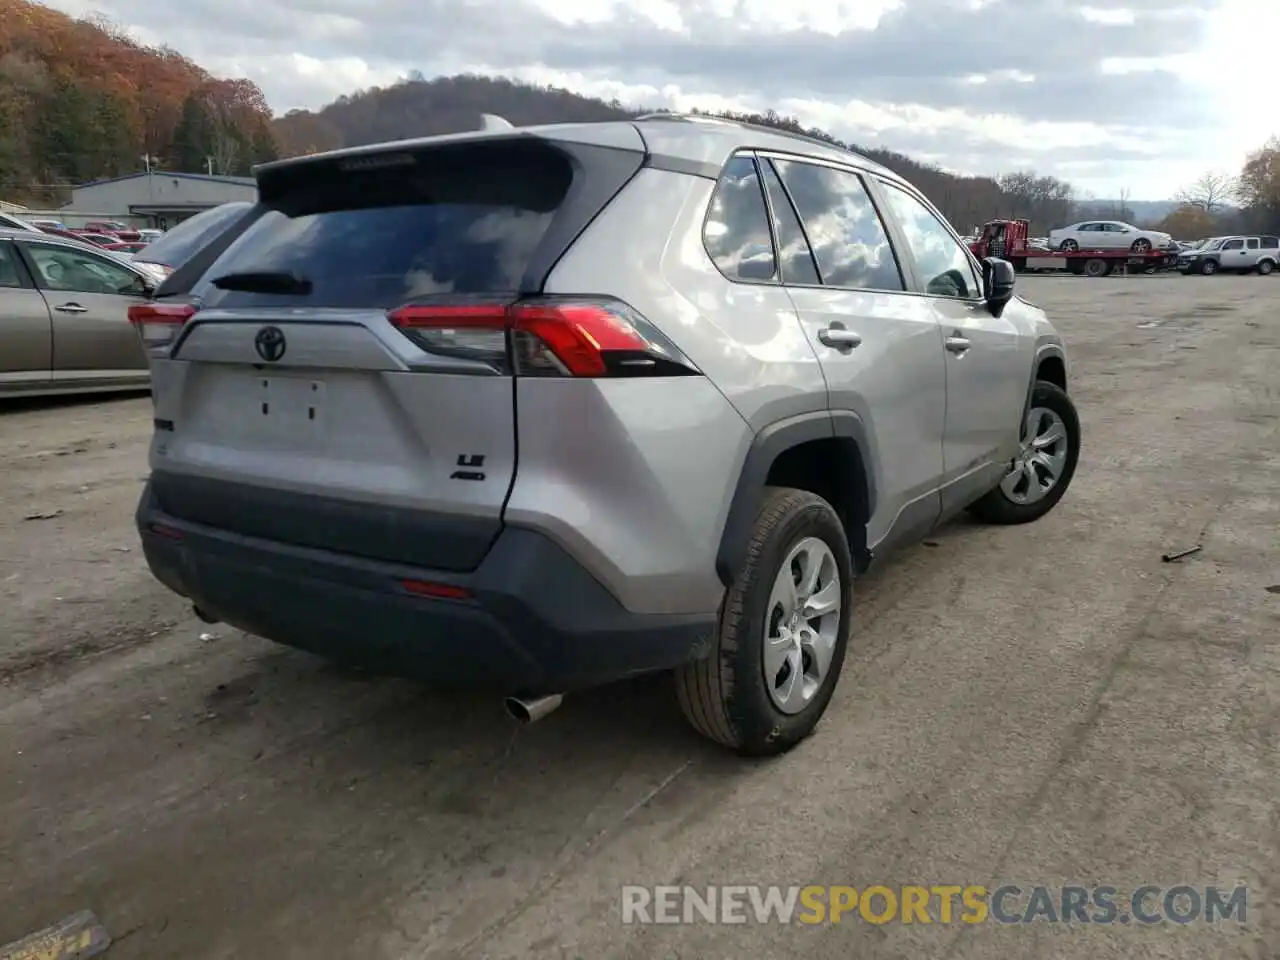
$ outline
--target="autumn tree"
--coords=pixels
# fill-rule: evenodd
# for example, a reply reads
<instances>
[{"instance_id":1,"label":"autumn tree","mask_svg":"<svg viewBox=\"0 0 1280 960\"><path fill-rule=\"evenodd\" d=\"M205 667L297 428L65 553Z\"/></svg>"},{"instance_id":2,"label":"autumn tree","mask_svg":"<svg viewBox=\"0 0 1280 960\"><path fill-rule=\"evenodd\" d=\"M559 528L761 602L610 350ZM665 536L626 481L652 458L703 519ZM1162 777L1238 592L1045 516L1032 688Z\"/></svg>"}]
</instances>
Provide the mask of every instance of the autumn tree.
<instances>
[{"instance_id":1,"label":"autumn tree","mask_svg":"<svg viewBox=\"0 0 1280 960\"><path fill-rule=\"evenodd\" d=\"M1073 204L1073 190L1070 184L1050 176L1042 176L1030 171L1020 171L1001 175L997 180L1010 217L1028 219L1033 234L1045 233L1054 228L1064 225L1070 218Z\"/></svg>"},{"instance_id":2,"label":"autumn tree","mask_svg":"<svg viewBox=\"0 0 1280 960\"><path fill-rule=\"evenodd\" d=\"M1197 203L1186 202L1170 213L1159 222L1157 229L1176 238L1193 239L1201 239L1216 232L1217 221L1214 215Z\"/></svg>"},{"instance_id":3,"label":"autumn tree","mask_svg":"<svg viewBox=\"0 0 1280 960\"><path fill-rule=\"evenodd\" d=\"M1280 208L1280 138L1273 137L1260 149L1249 155L1243 167L1239 180L1239 193L1243 202L1250 206L1271 209Z\"/></svg>"},{"instance_id":4,"label":"autumn tree","mask_svg":"<svg viewBox=\"0 0 1280 960\"><path fill-rule=\"evenodd\" d=\"M202 98L194 94L185 98L181 110L180 118L174 132L171 160L174 169L185 172L206 172L211 152L212 131L213 124Z\"/></svg>"},{"instance_id":5,"label":"autumn tree","mask_svg":"<svg viewBox=\"0 0 1280 960\"><path fill-rule=\"evenodd\" d=\"M1194 207L1211 216L1218 214L1237 193L1238 188L1235 178L1221 173L1207 172L1190 185L1178 191L1175 198L1182 207Z\"/></svg>"},{"instance_id":6,"label":"autumn tree","mask_svg":"<svg viewBox=\"0 0 1280 960\"><path fill-rule=\"evenodd\" d=\"M226 173L247 173L254 161L276 155L270 112L259 88L245 80L217 80L175 50L142 46L120 27L99 17L79 21L30 0L0 0L0 198L43 205L60 201L46 186L81 182L141 170L143 154L164 168L206 170L205 156L217 154Z\"/></svg>"}]
</instances>

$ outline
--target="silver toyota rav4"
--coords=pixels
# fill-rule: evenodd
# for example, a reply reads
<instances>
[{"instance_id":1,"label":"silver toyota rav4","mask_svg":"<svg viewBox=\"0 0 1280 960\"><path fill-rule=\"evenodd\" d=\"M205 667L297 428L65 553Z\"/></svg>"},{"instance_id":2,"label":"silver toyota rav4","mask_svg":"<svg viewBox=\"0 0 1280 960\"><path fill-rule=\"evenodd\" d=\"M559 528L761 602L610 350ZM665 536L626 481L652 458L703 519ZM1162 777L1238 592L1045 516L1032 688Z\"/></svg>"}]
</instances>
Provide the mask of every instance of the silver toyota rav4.
<instances>
[{"instance_id":1,"label":"silver toyota rav4","mask_svg":"<svg viewBox=\"0 0 1280 960\"><path fill-rule=\"evenodd\" d=\"M546 713L569 691L653 671L674 670L679 704L699 732L743 754L781 753L811 732L832 698L851 633L854 578L878 558L963 510L1002 525L1039 519L1063 497L1076 467L1080 435L1062 343L1040 309L1015 296L1013 267L1001 260L976 261L929 202L897 175L863 158L805 137L700 117L658 116L615 122L493 130L357 148L268 164L258 169L260 215L180 302L160 299L133 309L132 320L152 360L155 433L137 523L153 575L191 601L200 617L370 669L445 684L485 684L526 720Z\"/></svg>"}]
</instances>

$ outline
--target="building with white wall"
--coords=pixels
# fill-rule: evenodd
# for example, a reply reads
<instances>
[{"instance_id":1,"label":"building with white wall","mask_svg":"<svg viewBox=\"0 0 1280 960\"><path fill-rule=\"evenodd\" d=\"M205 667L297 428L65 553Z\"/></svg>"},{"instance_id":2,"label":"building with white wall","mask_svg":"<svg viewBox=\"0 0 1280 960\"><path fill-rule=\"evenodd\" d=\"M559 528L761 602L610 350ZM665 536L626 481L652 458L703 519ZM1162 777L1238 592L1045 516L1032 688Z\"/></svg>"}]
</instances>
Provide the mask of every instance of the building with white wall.
<instances>
[{"instance_id":1,"label":"building with white wall","mask_svg":"<svg viewBox=\"0 0 1280 960\"><path fill-rule=\"evenodd\" d=\"M232 201L257 201L257 188L254 178L153 171L87 183L73 188L70 202L61 208L62 220L73 227L79 219L118 219L137 225L148 225L169 228L198 212Z\"/></svg>"}]
</instances>

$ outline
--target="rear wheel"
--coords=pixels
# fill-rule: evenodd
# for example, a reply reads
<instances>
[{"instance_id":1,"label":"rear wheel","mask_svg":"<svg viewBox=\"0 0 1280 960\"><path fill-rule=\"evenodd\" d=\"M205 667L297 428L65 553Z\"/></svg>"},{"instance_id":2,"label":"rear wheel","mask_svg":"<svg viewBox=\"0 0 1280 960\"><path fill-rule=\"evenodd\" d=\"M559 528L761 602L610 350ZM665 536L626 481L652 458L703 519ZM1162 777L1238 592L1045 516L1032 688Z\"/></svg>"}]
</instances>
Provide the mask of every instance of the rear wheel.
<instances>
[{"instance_id":1,"label":"rear wheel","mask_svg":"<svg viewBox=\"0 0 1280 960\"><path fill-rule=\"evenodd\" d=\"M1068 238L1061 243L1060 250L1068 252L1073 252L1079 250L1079 245L1076 240Z\"/></svg>"},{"instance_id":2,"label":"rear wheel","mask_svg":"<svg viewBox=\"0 0 1280 960\"><path fill-rule=\"evenodd\" d=\"M684 715L699 733L744 755L762 756L783 753L810 734L830 703L845 657L853 597L851 555L845 531L832 506L809 491L770 487L759 510L743 569L726 595L712 652L707 658L682 667L676 673L677 696Z\"/></svg>"},{"instance_id":3,"label":"rear wheel","mask_svg":"<svg viewBox=\"0 0 1280 960\"><path fill-rule=\"evenodd\" d=\"M1268 275L1274 270L1275 266L1274 262L1270 260L1263 260L1258 263L1257 270L1260 275Z\"/></svg>"},{"instance_id":4,"label":"rear wheel","mask_svg":"<svg viewBox=\"0 0 1280 960\"><path fill-rule=\"evenodd\" d=\"M1087 260L1084 266L1084 273L1088 276L1094 278L1099 278L1108 276L1111 271L1111 264L1107 261L1100 258L1092 258Z\"/></svg>"},{"instance_id":5,"label":"rear wheel","mask_svg":"<svg viewBox=\"0 0 1280 960\"><path fill-rule=\"evenodd\" d=\"M1064 495L1074 475L1079 456L1080 430L1078 416L1072 401L1061 388L1047 381L1038 381L1034 387L1029 411L1024 425L1021 451L999 485L970 507L970 513L986 522L1009 525L1034 521L1048 513Z\"/></svg>"}]
</instances>

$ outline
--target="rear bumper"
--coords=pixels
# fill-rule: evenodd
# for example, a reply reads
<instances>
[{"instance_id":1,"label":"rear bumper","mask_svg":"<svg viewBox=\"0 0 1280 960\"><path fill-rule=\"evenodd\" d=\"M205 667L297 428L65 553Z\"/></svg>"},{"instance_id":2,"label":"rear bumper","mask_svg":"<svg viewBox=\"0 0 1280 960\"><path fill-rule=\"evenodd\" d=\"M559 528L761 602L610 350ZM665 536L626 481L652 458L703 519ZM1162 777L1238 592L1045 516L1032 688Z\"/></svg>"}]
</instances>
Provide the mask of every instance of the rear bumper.
<instances>
[{"instance_id":1,"label":"rear bumper","mask_svg":"<svg viewBox=\"0 0 1280 960\"><path fill-rule=\"evenodd\" d=\"M488 686L505 693L536 695L580 689L627 677L671 668L707 655L716 616L639 615L628 611L568 553L539 532L505 528L473 573L435 571L255 538L173 518L161 511L148 481L135 516L148 566L158 580L219 620L271 640L375 671L447 686ZM415 595L401 585L406 580L454 586L468 592L466 599L438 599Z\"/></svg>"}]
</instances>

